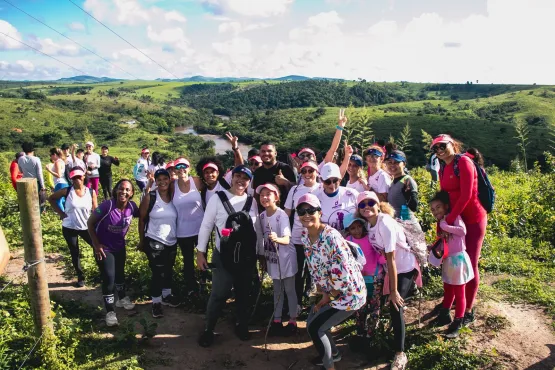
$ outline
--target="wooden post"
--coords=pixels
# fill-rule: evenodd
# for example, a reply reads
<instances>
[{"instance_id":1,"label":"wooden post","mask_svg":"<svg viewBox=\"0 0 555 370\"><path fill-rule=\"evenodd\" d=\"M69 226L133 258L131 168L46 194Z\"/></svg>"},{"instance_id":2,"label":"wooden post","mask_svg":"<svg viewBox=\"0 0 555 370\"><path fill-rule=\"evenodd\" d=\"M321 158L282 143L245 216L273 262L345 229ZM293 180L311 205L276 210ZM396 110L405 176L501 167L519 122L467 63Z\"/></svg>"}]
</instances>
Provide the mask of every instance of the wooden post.
<instances>
[{"instance_id":1,"label":"wooden post","mask_svg":"<svg viewBox=\"0 0 555 370\"><path fill-rule=\"evenodd\" d=\"M44 258L38 192L37 179L25 178L17 181L17 191L24 248L24 256L27 263L31 264ZM38 335L42 335L45 330L53 332L48 284L46 276L46 266L44 261L31 267L27 270L28 284L30 290L31 300L31 305L34 321L36 331Z\"/></svg>"}]
</instances>

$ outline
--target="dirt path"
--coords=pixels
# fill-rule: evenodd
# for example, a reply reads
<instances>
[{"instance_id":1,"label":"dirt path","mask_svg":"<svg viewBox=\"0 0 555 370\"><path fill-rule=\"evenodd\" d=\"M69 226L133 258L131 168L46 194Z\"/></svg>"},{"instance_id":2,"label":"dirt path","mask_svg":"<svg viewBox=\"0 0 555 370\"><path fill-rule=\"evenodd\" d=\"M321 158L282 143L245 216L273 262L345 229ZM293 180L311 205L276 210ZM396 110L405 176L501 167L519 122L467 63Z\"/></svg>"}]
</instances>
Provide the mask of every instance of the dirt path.
<instances>
[{"instance_id":1,"label":"dirt path","mask_svg":"<svg viewBox=\"0 0 555 370\"><path fill-rule=\"evenodd\" d=\"M269 339L267 353L264 352L264 327L254 327L252 340L243 343L234 337L232 322L221 321L217 326L218 335L213 346L208 349L198 347L196 339L203 326L203 315L187 313L183 308L164 308L165 317L157 321L157 335L145 343L146 359L146 368L156 370L196 369L203 370L236 369L299 370L315 368L308 362L316 353L304 329L304 323L299 323L300 332L297 336L289 338ZM555 368L555 336L549 325L551 321L536 307L489 301L478 306L478 319L473 327L469 346L478 352L484 350L496 356L507 369L551 370ZM81 301L96 306L102 306L100 287L73 288L73 282L64 277L58 263L63 257L58 254L52 254L47 257L47 272L51 293L64 299ZM337 369L387 369L388 365L385 359L369 365L364 356L350 351L345 340L338 340L344 359L337 365ZM116 311L121 323L127 315L150 315L150 303L137 304L135 312ZM7 274L12 276L19 273L23 265L23 259L20 252L9 264ZM416 323L418 311L415 303L406 310L407 323ZM422 313L429 312L439 301L422 302ZM25 282L27 276L23 274L18 282ZM422 325L427 325L429 319L425 318Z\"/></svg>"}]
</instances>

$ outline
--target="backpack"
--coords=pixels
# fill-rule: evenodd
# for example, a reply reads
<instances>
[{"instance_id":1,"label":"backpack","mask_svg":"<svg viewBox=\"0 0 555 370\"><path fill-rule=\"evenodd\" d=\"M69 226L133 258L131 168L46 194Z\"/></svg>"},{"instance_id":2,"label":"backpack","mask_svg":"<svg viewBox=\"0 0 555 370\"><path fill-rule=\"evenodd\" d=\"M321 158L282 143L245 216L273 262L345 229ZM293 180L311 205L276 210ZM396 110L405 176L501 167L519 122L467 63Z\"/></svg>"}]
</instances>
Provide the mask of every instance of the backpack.
<instances>
[{"instance_id":1,"label":"backpack","mask_svg":"<svg viewBox=\"0 0 555 370\"><path fill-rule=\"evenodd\" d=\"M411 220L406 220L396 219L398 225L402 228L406 238L407 243L412 253L416 258L422 267L426 267L428 263L428 257L427 244L425 239L425 235L419 223Z\"/></svg>"},{"instance_id":2,"label":"backpack","mask_svg":"<svg viewBox=\"0 0 555 370\"><path fill-rule=\"evenodd\" d=\"M477 186L478 194L478 198L481 204L487 213L491 213L494 208L495 199L496 197L495 190L492 185L485 171L479 164L469 157L470 158L475 167L477 171L478 177L477 175L478 182ZM459 161L462 155L456 154L454 160L454 172L457 177L461 176L460 175L459 166L458 168ZM442 177L445 165L442 161L440 173Z\"/></svg>"},{"instance_id":3,"label":"backpack","mask_svg":"<svg viewBox=\"0 0 555 370\"><path fill-rule=\"evenodd\" d=\"M206 198L207 190L206 186L204 186L200 193L201 193L201 201L203 209L206 210L206 204L207 206ZM222 177L220 177L217 181L225 190L229 190L231 187L229 183Z\"/></svg>"},{"instance_id":4,"label":"backpack","mask_svg":"<svg viewBox=\"0 0 555 370\"><path fill-rule=\"evenodd\" d=\"M149 199L149 204L148 208L147 213L144 219L145 226L144 230L147 231L149 222L149 216L156 202L156 190L151 190L149 193L150 198Z\"/></svg>"},{"instance_id":5,"label":"backpack","mask_svg":"<svg viewBox=\"0 0 555 370\"><path fill-rule=\"evenodd\" d=\"M249 269L255 266L257 259L257 235L251 217L249 213L253 203L253 197L248 194L246 202L241 211L236 212L223 191L215 192L220 199L228 215L225 225L225 229L229 231L229 236L222 236L222 230L217 230L220 240L220 258L224 269L233 274L249 271Z\"/></svg>"},{"instance_id":6,"label":"backpack","mask_svg":"<svg viewBox=\"0 0 555 370\"><path fill-rule=\"evenodd\" d=\"M356 262L359 266L360 270L366 265L366 259L363 251L359 245L354 242L347 240L345 240L345 241L351 252Z\"/></svg>"}]
</instances>

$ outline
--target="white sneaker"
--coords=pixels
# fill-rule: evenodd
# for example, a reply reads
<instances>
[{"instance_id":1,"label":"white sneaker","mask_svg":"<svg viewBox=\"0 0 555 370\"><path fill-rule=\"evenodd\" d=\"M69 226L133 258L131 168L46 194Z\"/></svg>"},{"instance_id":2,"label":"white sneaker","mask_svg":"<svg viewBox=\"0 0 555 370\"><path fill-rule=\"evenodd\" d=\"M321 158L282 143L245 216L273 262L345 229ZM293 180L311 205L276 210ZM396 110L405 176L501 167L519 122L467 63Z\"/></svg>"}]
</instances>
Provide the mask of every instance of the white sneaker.
<instances>
[{"instance_id":1,"label":"white sneaker","mask_svg":"<svg viewBox=\"0 0 555 370\"><path fill-rule=\"evenodd\" d=\"M396 354L394 358L393 362L391 366L391 370L404 370L407 364L408 360L406 355L403 351L401 354Z\"/></svg>"},{"instance_id":2,"label":"white sneaker","mask_svg":"<svg viewBox=\"0 0 555 370\"><path fill-rule=\"evenodd\" d=\"M116 303L116 307L120 308L124 307L123 308L127 310L131 310L134 309L135 305L135 304L131 302L128 296L127 296L122 299L118 300Z\"/></svg>"},{"instance_id":3,"label":"white sneaker","mask_svg":"<svg viewBox=\"0 0 555 370\"><path fill-rule=\"evenodd\" d=\"M106 315L105 322L106 320L106 325L110 327L119 325L116 315L117 314L113 311L109 312Z\"/></svg>"}]
</instances>

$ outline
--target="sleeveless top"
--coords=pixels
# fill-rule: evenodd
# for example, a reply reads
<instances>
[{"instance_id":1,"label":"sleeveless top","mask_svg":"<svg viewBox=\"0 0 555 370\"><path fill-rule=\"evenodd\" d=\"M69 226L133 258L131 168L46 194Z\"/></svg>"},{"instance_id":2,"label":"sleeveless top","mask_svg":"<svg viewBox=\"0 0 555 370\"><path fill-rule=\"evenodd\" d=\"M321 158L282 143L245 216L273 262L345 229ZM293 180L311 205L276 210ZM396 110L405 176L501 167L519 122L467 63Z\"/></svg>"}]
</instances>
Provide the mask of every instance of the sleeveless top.
<instances>
[{"instance_id":1,"label":"sleeveless top","mask_svg":"<svg viewBox=\"0 0 555 370\"><path fill-rule=\"evenodd\" d=\"M70 190L65 203L65 212L67 217L63 219L62 224L63 227L77 230L87 230L87 222L90 216L92 209L92 196L90 191L88 188L84 188L84 195L80 197L76 193L73 187Z\"/></svg>"},{"instance_id":2,"label":"sleeveless top","mask_svg":"<svg viewBox=\"0 0 555 370\"><path fill-rule=\"evenodd\" d=\"M54 186L55 187L59 184L65 184L67 185L68 183L65 177L65 169L66 165L64 161L61 159L59 159L53 164L56 165L56 163L61 162L61 169L62 177L57 177L53 176L53 180Z\"/></svg>"},{"instance_id":3,"label":"sleeveless top","mask_svg":"<svg viewBox=\"0 0 555 370\"><path fill-rule=\"evenodd\" d=\"M183 193L180 189L178 184L179 180L175 180L174 185L174 194L172 202L176 209L177 213L177 237L182 238L194 236L198 235L204 214L200 192L197 188L193 178L189 177L190 188L188 193Z\"/></svg>"},{"instance_id":4,"label":"sleeveless top","mask_svg":"<svg viewBox=\"0 0 555 370\"><path fill-rule=\"evenodd\" d=\"M177 212L171 201L167 203L163 201L158 191L156 191L156 201L149 215L148 227L145 235L150 238L166 245L171 246L175 245L177 242L176 232Z\"/></svg>"}]
</instances>

